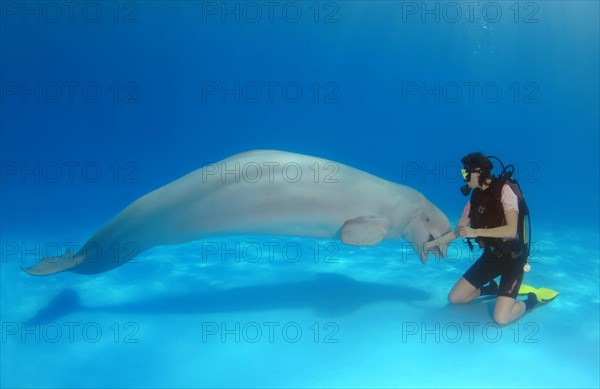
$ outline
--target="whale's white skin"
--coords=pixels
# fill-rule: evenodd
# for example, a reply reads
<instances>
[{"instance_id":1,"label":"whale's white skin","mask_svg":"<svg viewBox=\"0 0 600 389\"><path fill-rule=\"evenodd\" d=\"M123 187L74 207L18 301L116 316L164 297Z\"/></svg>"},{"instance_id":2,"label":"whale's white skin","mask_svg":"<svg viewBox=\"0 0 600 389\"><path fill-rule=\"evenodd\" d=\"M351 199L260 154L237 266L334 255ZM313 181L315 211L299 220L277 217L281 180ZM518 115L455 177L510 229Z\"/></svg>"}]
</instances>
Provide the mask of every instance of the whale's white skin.
<instances>
[{"instance_id":1,"label":"whale's white skin","mask_svg":"<svg viewBox=\"0 0 600 389\"><path fill-rule=\"evenodd\" d=\"M451 228L447 217L420 193L412 188L391 182L343 164L316 157L275 150L257 150L238 154L221 161L196 170L137 199L96 232L76 254L68 253L56 258L47 258L30 268L24 270L33 275L45 275L67 270L79 273L99 273L118 267L146 249L159 245L179 244L214 235L232 234L294 236L331 239L340 236L344 243L354 245L373 245L384 239L404 239L412 244L422 261L428 256L424 244L449 232Z\"/></svg>"}]
</instances>

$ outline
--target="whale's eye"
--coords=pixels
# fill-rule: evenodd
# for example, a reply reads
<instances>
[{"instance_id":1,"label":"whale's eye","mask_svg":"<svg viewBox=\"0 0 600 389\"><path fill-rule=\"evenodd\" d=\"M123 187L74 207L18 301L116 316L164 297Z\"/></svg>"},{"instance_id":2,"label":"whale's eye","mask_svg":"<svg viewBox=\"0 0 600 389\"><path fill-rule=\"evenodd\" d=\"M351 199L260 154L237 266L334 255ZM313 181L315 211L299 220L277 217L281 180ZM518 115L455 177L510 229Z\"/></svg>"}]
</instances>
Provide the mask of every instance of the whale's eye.
<instances>
[{"instance_id":1,"label":"whale's eye","mask_svg":"<svg viewBox=\"0 0 600 389\"><path fill-rule=\"evenodd\" d=\"M430 222L430 218L428 217L424 220L428 223Z\"/></svg>"}]
</instances>

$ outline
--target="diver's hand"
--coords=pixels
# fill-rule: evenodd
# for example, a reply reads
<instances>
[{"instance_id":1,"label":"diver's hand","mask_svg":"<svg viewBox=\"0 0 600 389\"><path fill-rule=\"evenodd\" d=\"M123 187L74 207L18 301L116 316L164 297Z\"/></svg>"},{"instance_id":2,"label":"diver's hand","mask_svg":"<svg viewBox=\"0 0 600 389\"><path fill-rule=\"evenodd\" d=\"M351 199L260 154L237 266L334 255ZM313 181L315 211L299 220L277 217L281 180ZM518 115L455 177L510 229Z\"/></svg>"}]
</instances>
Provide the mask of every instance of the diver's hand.
<instances>
[{"instance_id":1,"label":"diver's hand","mask_svg":"<svg viewBox=\"0 0 600 389\"><path fill-rule=\"evenodd\" d=\"M478 236L477 230L466 226L464 226L459 228L459 235L463 238L474 238Z\"/></svg>"},{"instance_id":2,"label":"diver's hand","mask_svg":"<svg viewBox=\"0 0 600 389\"><path fill-rule=\"evenodd\" d=\"M447 248L451 241L455 239L456 237L455 233L452 230L444 235L434 240L428 242L423 245L423 252L425 253L425 257L420 260L424 265L427 261L428 252L432 252L438 259L442 259L446 256L446 252Z\"/></svg>"}]
</instances>

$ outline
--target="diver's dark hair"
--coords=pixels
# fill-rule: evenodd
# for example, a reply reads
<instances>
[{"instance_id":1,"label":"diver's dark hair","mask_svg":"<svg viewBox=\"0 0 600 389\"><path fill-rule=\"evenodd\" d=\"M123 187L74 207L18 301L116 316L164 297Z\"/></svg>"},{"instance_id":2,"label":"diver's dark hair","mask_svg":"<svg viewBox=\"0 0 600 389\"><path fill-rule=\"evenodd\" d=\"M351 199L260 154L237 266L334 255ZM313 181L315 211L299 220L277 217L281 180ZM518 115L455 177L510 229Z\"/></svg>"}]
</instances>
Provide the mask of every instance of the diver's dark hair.
<instances>
[{"instance_id":1,"label":"diver's dark hair","mask_svg":"<svg viewBox=\"0 0 600 389\"><path fill-rule=\"evenodd\" d=\"M467 155L462 158L461 161L464 167L467 171L471 171L477 169L481 169L482 173L480 174L479 181L479 185L482 186L486 178L493 179L493 176L491 172L493 168L492 162L480 152L475 152Z\"/></svg>"}]
</instances>

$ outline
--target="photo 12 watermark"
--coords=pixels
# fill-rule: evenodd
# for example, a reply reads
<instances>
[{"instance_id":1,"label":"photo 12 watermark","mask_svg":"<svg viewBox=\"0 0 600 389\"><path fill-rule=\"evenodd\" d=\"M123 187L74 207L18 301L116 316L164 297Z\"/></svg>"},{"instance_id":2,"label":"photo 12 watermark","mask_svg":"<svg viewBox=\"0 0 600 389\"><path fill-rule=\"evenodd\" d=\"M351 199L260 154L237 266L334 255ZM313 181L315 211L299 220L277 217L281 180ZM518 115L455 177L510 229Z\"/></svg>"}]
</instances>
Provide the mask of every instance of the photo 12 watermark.
<instances>
[{"instance_id":1,"label":"photo 12 watermark","mask_svg":"<svg viewBox=\"0 0 600 389\"><path fill-rule=\"evenodd\" d=\"M464 166L458 162L434 161L414 161L403 161L400 165L400 183L407 185L415 184L440 183L448 183L455 184L464 183L464 178L461 171ZM511 177L519 182L519 184L536 184L540 183L541 177L541 165L534 161L521 161L504 165L506 166L510 165L512 173ZM495 164L493 173L497 175L501 174L502 166L499 164Z\"/></svg>"},{"instance_id":2,"label":"photo 12 watermark","mask_svg":"<svg viewBox=\"0 0 600 389\"><path fill-rule=\"evenodd\" d=\"M292 241L269 240L257 241L246 241L201 241L200 246L201 263L211 262L232 263L246 263L259 264L279 262L294 264L297 263L313 263L336 264L340 262L340 242L321 242L317 241L307 244L302 244Z\"/></svg>"},{"instance_id":3,"label":"photo 12 watermark","mask_svg":"<svg viewBox=\"0 0 600 389\"><path fill-rule=\"evenodd\" d=\"M136 184L140 182L139 176L140 168L137 163L130 161L123 162L117 161L108 164L92 161L85 162L67 161L58 162L54 161L3 161L0 168L0 183L5 184L90 184L105 183Z\"/></svg>"},{"instance_id":4,"label":"photo 12 watermark","mask_svg":"<svg viewBox=\"0 0 600 389\"><path fill-rule=\"evenodd\" d=\"M92 265L96 263L111 264L119 265L133 263L138 263L137 255L141 252L140 247L137 242L129 241L116 241L112 242L107 246L92 241L88 241L84 243L72 241L54 242L26 241L2 241L0 244L0 263L18 263L22 266L33 265L43 260L48 263L62 263L61 268L69 268L66 263L74 263L75 266L83 261L88 265Z\"/></svg>"},{"instance_id":5,"label":"photo 12 watermark","mask_svg":"<svg viewBox=\"0 0 600 389\"><path fill-rule=\"evenodd\" d=\"M139 23L140 2L128 1L67 1L0 1L0 21L4 24L56 24L60 23L75 24L96 24L104 22L110 22L114 24L135 24Z\"/></svg>"},{"instance_id":6,"label":"photo 12 watermark","mask_svg":"<svg viewBox=\"0 0 600 389\"><path fill-rule=\"evenodd\" d=\"M104 82L67 80L69 81L37 81L33 82L19 81L1 81L0 86L0 103L5 104L57 104L61 103L72 104L91 104L112 102L114 104L135 104L140 102L139 92L141 88L137 82L129 81L118 81Z\"/></svg>"},{"instance_id":7,"label":"photo 12 watermark","mask_svg":"<svg viewBox=\"0 0 600 389\"><path fill-rule=\"evenodd\" d=\"M540 88L538 83L533 81L525 81L501 82L491 81L487 82L469 81L452 81L444 82L404 81L401 85L401 102L406 103L439 104L444 103L448 104L465 103L484 103L491 104L505 102L510 102L516 104L536 104L540 102L539 94Z\"/></svg>"},{"instance_id":8,"label":"photo 12 watermark","mask_svg":"<svg viewBox=\"0 0 600 389\"><path fill-rule=\"evenodd\" d=\"M201 331L202 343L216 342L225 343L285 343L292 344L309 342L327 344L339 344L338 334L340 330L338 323L330 321L325 323L315 322L310 324L294 321L272 321L258 322L254 321L246 322L211 322L202 322Z\"/></svg>"},{"instance_id":9,"label":"photo 12 watermark","mask_svg":"<svg viewBox=\"0 0 600 389\"><path fill-rule=\"evenodd\" d=\"M317 104L335 104L340 103L340 85L332 81L318 81L308 82L286 81L203 81L201 90L202 94L200 101L204 104L216 103L221 104L240 103L253 104L265 103L270 104L292 104L306 102Z\"/></svg>"},{"instance_id":10,"label":"photo 12 watermark","mask_svg":"<svg viewBox=\"0 0 600 389\"><path fill-rule=\"evenodd\" d=\"M283 183L295 184L300 182L303 183L326 184L338 184L340 181L340 166L337 162L320 160L310 161L298 161L290 160L286 162L257 160L255 161L237 162L225 161L214 163L205 164L200 173L200 178L202 183L242 183L251 184L264 183L268 184Z\"/></svg>"},{"instance_id":11,"label":"photo 12 watermark","mask_svg":"<svg viewBox=\"0 0 600 389\"><path fill-rule=\"evenodd\" d=\"M447 24L464 23L479 23L494 24L503 23L535 24L539 23L540 9L538 2L529 1L418 1L400 1L402 23L416 22L423 23Z\"/></svg>"},{"instance_id":12,"label":"photo 12 watermark","mask_svg":"<svg viewBox=\"0 0 600 389\"><path fill-rule=\"evenodd\" d=\"M539 343L540 341L537 336L539 332L539 327L537 323L533 322L528 322L524 323L518 322L502 327L493 322L482 323L478 322L453 322L455 321L429 323L423 322L410 321L401 323L401 335L402 343L474 343L478 342L493 343L497 343L503 340L515 343Z\"/></svg>"},{"instance_id":13,"label":"photo 12 watermark","mask_svg":"<svg viewBox=\"0 0 600 389\"><path fill-rule=\"evenodd\" d=\"M259 23L278 24L297 24L303 22L307 22L315 24L334 24L340 22L341 14L339 3L330 1L202 1L201 6L201 23L242 24L255 24Z\"/></svg>"},{"instance_id":14,"label":"photo 12 watermark","mask_svg":"<svg viewBox=\"0 0 600 389\"><path fill-rule=\"evenodd\" d=\"M452 264L465 263L465 268L473 264L483 253L484 248L479 246L475 239L471 239L471 248L466 238L457 237L445 247L445 256L441 258L436 257L432 260L436 263L443 263ZM400 248L398 252L401 263L412 263L419 262L420 259L412 244L402 240L399 244ZM531 265L537 264L543 262L543 258L540 254L540 248L537 242L531 240L523 249L528 246L529 255L523 254L523 262L527 256L527 263ZM427 262L432 261L428 258ZM424 247L423 251L426 251Z\"/></svg>"},{"instance_id":15,"label":"photo 12 watermark","mask_svg":"<svg viewBox=\"0 0 600 389\"><path fill-rule=\"evenodd\" d=\"M12 342L29 343L89 343L93 344L103 341L109 341L115 343L135 344L141 342L137 337L140 329L136 322L129 322L123 323L115 322L108 325L94 321L80 322L75 321L61 322L37 323L15 322L6 321L1 323L1 344Z\"/></svg>"}]
</instances>

